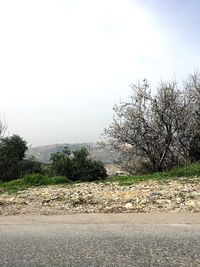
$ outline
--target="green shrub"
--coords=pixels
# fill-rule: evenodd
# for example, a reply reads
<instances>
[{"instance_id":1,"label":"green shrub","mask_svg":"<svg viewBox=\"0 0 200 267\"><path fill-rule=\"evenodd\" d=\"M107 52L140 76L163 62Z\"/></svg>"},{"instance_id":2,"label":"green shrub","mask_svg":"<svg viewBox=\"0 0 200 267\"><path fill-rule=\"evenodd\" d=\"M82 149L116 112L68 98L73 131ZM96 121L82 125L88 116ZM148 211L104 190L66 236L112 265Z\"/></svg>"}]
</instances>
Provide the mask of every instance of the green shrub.
<instances>
[{"instance_id":1,"label":"green shrub","mask_svg":"<svg viewBox=\"0 0 200 267\"><path fill-rule=\"evenodd\" d=\"M55 175L60 175L65 176L72 180L73 181L93 181L101 179L105 179L107 177L107 173L105 167L104 167L102 162L94 160L90 158L89 157L89 153L85 148L81 148L80 150L74 152L70 152L68 148L65 148L63 152L61 152L55 153L51 155L51 162L52 160L51 166L52 174Z\"/></svg>"},{"instance_id":2,"label":"green shrub","mask_svg":"<svg viewBox=\"0 0 200 267\"><path fill-rule=\"evenodd\" d=\"M30 174L28 175L27 175L23 177L23 180L25 184L34 185L39 185L43 182L42 181L46 180L44 179L47 177L41 174Z\"/></svg>"},{"instance_id":3,"label":"green shrub","mask_svg":"<svg viewBox=\"0 0 200 267\"><path fill-rule=\"evenodd\" d=\"M43 167L43 163L38 161L33 157L29 157L31 158L25 159L22 161L21 174L23 176L30 174L34 174L35 173L40 174L44 174L45 172Z\"/></svg>"}]
</instances>

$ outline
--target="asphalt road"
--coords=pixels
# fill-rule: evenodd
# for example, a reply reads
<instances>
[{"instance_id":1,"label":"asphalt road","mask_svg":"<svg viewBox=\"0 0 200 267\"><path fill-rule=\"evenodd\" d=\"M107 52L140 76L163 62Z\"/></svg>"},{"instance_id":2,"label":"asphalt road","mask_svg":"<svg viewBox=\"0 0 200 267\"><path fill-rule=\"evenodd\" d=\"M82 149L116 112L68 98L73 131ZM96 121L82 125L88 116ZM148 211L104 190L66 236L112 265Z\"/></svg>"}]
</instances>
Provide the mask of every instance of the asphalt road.
<instances>
[{"instance_id":1,"label":"asphalt road","mask_svg":"<svg viewBox=\"0 0 200 267\"><path fill-rule=\"evenodd\" d=\"M71 266L69 267L78 266L84 267L95 266L111 266L116 267L131 266L157 266L200 266L200 215L196 214L158 214L144 215L136 214L96 215L51 216L44 216L0 217L0 266Z\"/></svg>"}]
</instances>

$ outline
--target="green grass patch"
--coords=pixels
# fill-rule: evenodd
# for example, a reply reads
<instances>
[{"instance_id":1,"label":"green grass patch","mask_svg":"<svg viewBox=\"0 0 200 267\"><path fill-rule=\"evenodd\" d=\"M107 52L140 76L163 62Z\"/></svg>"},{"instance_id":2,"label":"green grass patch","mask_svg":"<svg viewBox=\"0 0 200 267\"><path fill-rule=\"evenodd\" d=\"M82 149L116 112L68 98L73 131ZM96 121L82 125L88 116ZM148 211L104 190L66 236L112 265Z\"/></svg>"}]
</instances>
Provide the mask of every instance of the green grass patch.
<instances>
[{"instance_id":1,"label":"green grass patch","mask_svg":"<svg viewBox=\"0 0 200 267\"><path fill-rule=\"evenodd\" d=\"M196 177L194 176L200 177L200 163L193 163L195 164L188 165L183 167L175 168L165 173L169 177Z\"/></svg>"},{"instance_id":2,"label":"green grass patch","mask_svg":"<svg viewBox=\"0 0 200 267\"><path fill-rule=\"evenodd\" d=\"M70 180L65 177L62 176L50 177L44 175L38 174L31 174L33 175L28 175L26 176L22 179L25 184L33 186L37 186L52 185L68 183L70 183Z\"/></svg>"},{"instance_id":3,"label":"green grass patch","mask_svg":"<svg viewBox=\"0 0 200 267\"><path fill-rule=\"evenodd\" d=\"M16 179L18 180L13 180L8 182L2 183L0 183L0 194L3 193L16 193L16 192L24 190L31 186L29 186L22 181L22 179Z\"/></svg>"},{"instance_id":4,"label":"green grass patch","mask_svg":"<svg viewBox=\"0 0 200 267\"><path fill-rule=\"evenodd\" d=\"M129 185L140 182L145 181L153 180L158 181L165 181L171 179L185 178L185 181L189 180L191 183L192 179L192 178L196 177L200 178L200 163L195 163L190 165L182 167L175 168L171 170L164 172L160 172L142 175L138 175L118 176L114 176L105 180L105 183L116 182L120 184L121 185Z\"/></svg>"},{"instance_id":5,"label":"green grass patch","mask_svg":"<svg viewBox=\"0 0 200 267\"><path fill-rule=\"evenodd\" d=\"M166 180L173 179L175 180L183 177L185 182L189 181L190 182L198 180L200 181L200 163L196 163L186 166L172 169L172 170L164 172L160 172L144 175L140 175L118 176L114 176L105 180L95 181L98 183L109 183L116 182L120 185L130 185L135 183L139 183L139 182L152 180L156 181L165 182ZM5 192L10 193L15 193L19 191L25 190L31 187L41 186L56 185L62 184L71 185L76 184L73 183L65 177L61 176L51 177L39 174L33 174L31 175L26 175L23 179L13 180L9 182L0 183L0 194Z\"/></svg>"},{"instance_id":6,"label":"green grass patch","mask_svg":"<svg viewBox=\"0 0 200 267\"><path fill-rule=\"evenodd\" d=\"M6 193L4 192L11 193L15 193L19 191L25 190L31 187L41 186L56 185L63 184L67 184L71 183L71 181L65 177L62 176L50 177L44 175L38 174L31 174L33 175L28 175L21 179L13 180L8 182L2 183L0 183L0 193Z\"/></svg>"}]
</instances>

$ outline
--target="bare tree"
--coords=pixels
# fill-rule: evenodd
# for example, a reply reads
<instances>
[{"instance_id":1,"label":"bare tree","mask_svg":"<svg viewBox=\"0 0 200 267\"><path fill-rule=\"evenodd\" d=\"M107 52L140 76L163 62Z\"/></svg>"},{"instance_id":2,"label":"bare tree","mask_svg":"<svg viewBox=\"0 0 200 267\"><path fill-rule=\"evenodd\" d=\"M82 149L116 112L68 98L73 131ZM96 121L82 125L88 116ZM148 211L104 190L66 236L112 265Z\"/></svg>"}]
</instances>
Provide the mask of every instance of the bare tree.
<instances>
[{"instance_id":1,"label":"bare tree","mask_svg":"<svg viewBox=\"0 0 200 267\"><path fill-rule=\"evenodd\" d=\"M132 90L132 94L130 97L130 102L122 103L114 106L114 117L113 122L108 129L105 130L105 133L109 140L111 147L120 151L121 151L121 155L124 160L122 161L123 167L132 172L132 162L140 162L143 158L143 160L150 159L153 163L153 151L151 146L150 148L150 144L152 144L152 133L154 130L152 126L152 116L151 105L152 101L151 94L148 83L145 79L142 84L131 85Z\"/></svg>"},{"instance_id":2,"label":"bare tree","mask_svg":"<svg viewBox=\"0 0 200 267\"><path fill-rule=\"evenodd\" d=\"M140 164L149 171L162 171L168 168L191 161L191 147L192 141L197 140L199 135L199 121L200 107L199 109L200 76L197 84L197 78L188 84L188 90L179 90L178 86L176 81L166 82L161 82L155 95L151 94L150 87L146 79L141 83L131 86L132 92L129 102L122 103L114 106L114 117L113 122L108 129L104 131L112 148L118 149L121 153L121 161L124 168L130 172L135 172ZM195 109L191 102L191 97L195 103ZM189 79L195 79L192 75Z\"/></svg>"},{"instance_id":3,"label":"bare tree","mask_svg":"<svg viewBox=\"0 0 200 267\"><path fill-rule=\"evenodd\" d=\"M179 132L178 130L178 135L180 147L180 152L182 149L182 153L184 153L186 159L191 162L195 161L200 160L200 75L197 71L196 73L189 75L185 83L185 108L184 117L181 121L181 127Z\"/></svg>"},{"instance_id":4,"label":"bare tree","mask_svg":"<svg viewBox=\"0 0 200 267\"><path fill-rule=\"evenodd\" d=\"M7 126L5 122L5 118L3 116L3 119L0 115L0 137L1 139L4 135L7 129Z\"/></svg>"}]
</instances>

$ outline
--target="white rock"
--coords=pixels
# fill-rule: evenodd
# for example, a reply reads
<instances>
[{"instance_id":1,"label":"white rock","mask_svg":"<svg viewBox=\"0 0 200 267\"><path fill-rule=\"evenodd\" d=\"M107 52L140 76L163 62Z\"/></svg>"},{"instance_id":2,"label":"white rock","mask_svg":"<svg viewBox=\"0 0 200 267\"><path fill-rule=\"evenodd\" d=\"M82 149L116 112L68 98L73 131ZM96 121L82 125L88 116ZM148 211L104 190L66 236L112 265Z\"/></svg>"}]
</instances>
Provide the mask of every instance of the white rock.
<instances>
[{"instance_id":1,"label":"white rock","mask_svg":"<svg viewBox=\"0 0 200 267\"><path fill-rule=\"evenodd\" d=\"M125 204L124 208L129 209L131 209L133 206L131 202L129 202Z\"/></svg>"}]
</instances>

